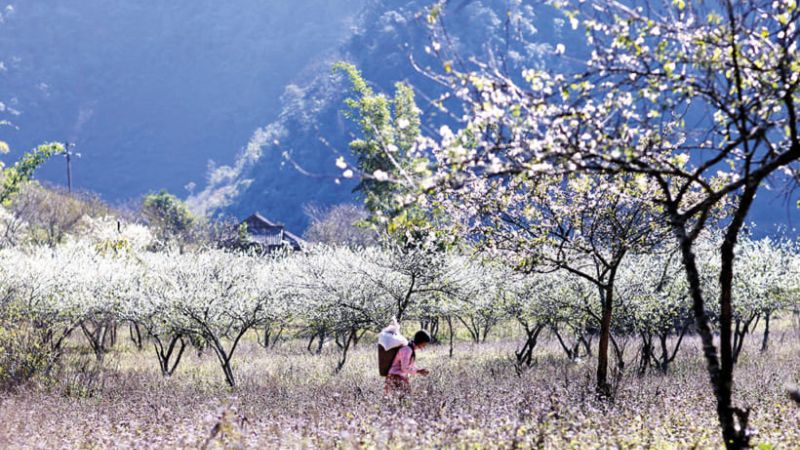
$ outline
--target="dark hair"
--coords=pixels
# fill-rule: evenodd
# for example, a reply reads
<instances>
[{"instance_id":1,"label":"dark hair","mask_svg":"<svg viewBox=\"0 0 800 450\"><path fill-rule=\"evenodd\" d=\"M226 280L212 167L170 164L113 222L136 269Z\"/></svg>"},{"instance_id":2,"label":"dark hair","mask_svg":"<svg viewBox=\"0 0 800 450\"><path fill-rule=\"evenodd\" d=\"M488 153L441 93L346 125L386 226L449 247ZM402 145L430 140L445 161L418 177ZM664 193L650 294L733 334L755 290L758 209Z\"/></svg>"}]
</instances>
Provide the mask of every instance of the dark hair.
<instances>
[{"instance_id":1,"label":"dark hair","mask_svg":"<svg viewBox=\"0 0 800 450\"><path fill-rule=\"evenodd\" d=\"M415 333L413 340L415 344L425 343L429 343L433 340L432 339L429 333L425 330L420 330Z\"/></svg>"}]
</instances>

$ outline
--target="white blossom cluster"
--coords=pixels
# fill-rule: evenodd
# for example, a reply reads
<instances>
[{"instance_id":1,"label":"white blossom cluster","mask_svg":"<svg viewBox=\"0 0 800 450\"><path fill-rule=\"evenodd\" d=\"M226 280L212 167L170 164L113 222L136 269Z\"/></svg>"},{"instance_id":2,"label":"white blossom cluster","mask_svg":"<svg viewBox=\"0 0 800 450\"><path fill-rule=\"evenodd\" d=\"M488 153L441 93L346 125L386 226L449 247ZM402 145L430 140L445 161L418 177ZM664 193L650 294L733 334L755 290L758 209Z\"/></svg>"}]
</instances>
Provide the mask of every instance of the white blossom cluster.
<instances>
[{"instance_id":1,"label":"white blossom cluster","mask_svg":"<svg viewBox=\"0 0 800 450\"><path fill-rule=\"evenodd\" d=\"M542 331L553 332L568 350L582 339L589 339L597 329L601 310L595 287L580 277L563 272L523 274L502 261L481 260L461 254L320 247L304 253L262 257L211 250L195 253L130 251L122 253L103 252L83 240L55 248L7 249L0 252L0 298L3 311L19 310L55 352L61 350L65 338L81 328L96 351L109 351L93 332L114 323L134 323L154 345L167 375L178 354L166 352L171 347L181 348L199 340L212 349L219 358L227 380L235 383L230 361L240 341L248 332L286 326L300 335L315 336L321 346L327 336L341 345L343 365L348 347L367 331L377 331L393 318L462 324L479 343L500 324L516 320L527 332ZM676 253L633 255L622 267L615 286L620 305L614 320L615 335L652 336L680 335L692 325L691 304ZM753 328L753 321L793 309L800 287L800 256L791 242L745 240L741 245L735 285L736 320L743 327ZM714 293L719 269L715 252L716 241L710 238L698 257L703 265L704 289ZM709 305L709 315L716 309Z\"/></svg>"}]
</instances>

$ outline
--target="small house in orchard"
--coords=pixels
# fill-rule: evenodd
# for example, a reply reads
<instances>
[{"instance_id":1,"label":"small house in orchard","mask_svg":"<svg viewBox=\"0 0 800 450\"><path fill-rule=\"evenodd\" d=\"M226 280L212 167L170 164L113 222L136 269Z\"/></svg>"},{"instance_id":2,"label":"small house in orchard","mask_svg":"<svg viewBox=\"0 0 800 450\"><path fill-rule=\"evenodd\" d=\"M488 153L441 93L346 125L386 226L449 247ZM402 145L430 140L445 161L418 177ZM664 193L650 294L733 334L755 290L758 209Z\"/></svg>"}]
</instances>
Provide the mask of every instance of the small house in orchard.
<instances>
[{"instance_id":1,"label":"small house in orchard","mask_svg":"<svg viewBox=\"0 0 800 450\"><path fill-rule=\"evenodd\" d=\"M298 236L286 230L284 226L273 222L267 219L257 212L256 212L240 223L240 228L246 231L239 245L249 248L254 248L263 253L269 253L278 250L288 249L294 251L300 251L306 246L306 242Z\"/></svg>"}]
</instances>

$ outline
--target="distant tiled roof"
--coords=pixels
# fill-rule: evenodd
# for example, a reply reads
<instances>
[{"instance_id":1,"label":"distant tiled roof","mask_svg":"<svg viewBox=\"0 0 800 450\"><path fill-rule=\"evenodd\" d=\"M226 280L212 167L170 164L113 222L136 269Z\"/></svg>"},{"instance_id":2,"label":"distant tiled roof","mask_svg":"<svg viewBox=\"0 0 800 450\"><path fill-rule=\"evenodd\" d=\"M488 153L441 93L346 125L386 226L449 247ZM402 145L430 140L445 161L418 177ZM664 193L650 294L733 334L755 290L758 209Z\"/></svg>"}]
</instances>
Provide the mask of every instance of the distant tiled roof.
<instances>
[{"instance_id":1,"label":"distant tiled roof","mask_svg":"<svg viewBox=\"0 0 800 450\"><path fill-rule=\"evenodd\" d=\"M262 216L258 212L249 217L244 220L248 227L248 232L251 234L255 234L270 233L278 229L282 230L283 226L272 222Z\"/></svg>"},{"instance_id":2,"label":"distant tiled roof","mask_svg":"<svg viewBox=\"0 0 800 450\"><path fill-rule=\"evenodd\" d=\"M294 234L288 231L284 230L284 240L285 240L297 245L297 246L301 247L306 245L306 241Z\"/></svg>"},{"instance_id":3,"label":"distant tiled roof","mask_svg":"<svg viewBox=\"0 0 800 450\"><path fill-rule=\"evenodd\" d=\"M247 225L247 231L251 242L261 245L268 248L275 248L287 245L291 246L295 250L299 250L306 244L304 240L292 233L285 230L283 225L276 224L256 212L242 222Z\"/></svg>"},{"instance_id":4,"label":"distant tiled roof","mask_svg":"<svg viewBox=\"0 0 800 450\"><path fill-rule=\"evenodd\" d=\"M250 240L265 246L281 246L283 242L283 235L279 234L269 234L251 235Z\"/></svg>"}]
</instances>

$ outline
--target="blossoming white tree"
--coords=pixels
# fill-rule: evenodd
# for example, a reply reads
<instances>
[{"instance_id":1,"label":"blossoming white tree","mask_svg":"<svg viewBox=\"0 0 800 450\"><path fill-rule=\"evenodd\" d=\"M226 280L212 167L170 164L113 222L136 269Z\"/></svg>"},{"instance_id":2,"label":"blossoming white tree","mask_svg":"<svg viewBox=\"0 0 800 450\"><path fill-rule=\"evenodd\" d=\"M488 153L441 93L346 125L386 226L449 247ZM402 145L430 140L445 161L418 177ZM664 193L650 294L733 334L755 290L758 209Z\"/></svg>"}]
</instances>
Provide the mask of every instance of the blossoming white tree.
<instances>
[{"instance_id":1,"label":"blossoming white tree","mask_svg":"<svg viewBox=\"0 0 800 450\"><path fill-rule=\"evenodd\" d=\"M795 106L800 99L800 54L797 43L798 8L795 1L725 0L718 2L649 2L647 8L617 2L561 3L573 28L584 24L592 53L580 73L561 75L533 69L523 73L524 84L491 64L479 65L475 73L453 71L453 64L444 63L444 75L436 75L465 105L464 122L456 133L444 131L440 139L419 139L416 152L435 155L437 173L416 183L425 190L440 186L458 188L474 180L488 179L499 175L529 177L578 173L643 175L658 187L649 200L659 207L680 248L698 333L701 337L723 437L729 449L749 446L748 411L733 404L734 347L733 342L733 271L737 240L758 190L770 180L784 182L777 174L791 174L800 156L800 123ZM719 351L712 333L695 248L705 228L724 205L731 219L724 223L719 252ZM428 20L439 30L441 8L433 8ZM570 55L567 47L558 45L556 53Z\"/></svg>"},{"instance_id":2,"label":"blossoming white tree","mask_svg":"<svg viewBox=\"0 0 800 450\"><path fill-rule=\"evenodd\" d=\"M617 177L587 175L551 176L536 175L509 162L498 173L491 167L462 167L458 176L465 180L441 195L442 209L462 218L454 222L467 225L463 231L486 247L515 262L516 269L523 271L545 271L562 270L585 279L596 286L602 308L598 320L600 324L597 376L598 391L605 395L611 394L608 379L608 355L611 335L616 274L628 253L650 252L664 242L666 231L657 219L659 211L645 200L656 187L643 176ZM461 148L471 148L468 134L459 138Z\"/></svg>"},{"instance_id":3,"label":"blossoming white tree","mask_svg":"<svg viewBox=\"0 0 800 450\"><path fill-rule=\"evenodd\" d=\"M171 307L175 314L177 329L184 334L203 337L214 352L224 373L226 382L232 387L236 385L232 364L232 358L242 338L247 332L270 318L270 308L274 299L272 294L274 287L270 275L259 270L260 261L254 256L236 255L217 250L212 250L201 253L166 254L169 266L161 268L167 276L167 281L172 292Z\"/></svg>"},{"instance_id":4,"label":"blossoming white tree","mask_svg":"<svg viewBox=\"0 0 800 450\"><path fill-rule=\"evenodd\" d=\"M640 373L644 373L648 368L653 367L665 374L677 355L686 334L690 331L693 321L686 283L681 271L679 256L675 248L668 252L631 257L623 268L618 285L619 295L625 304L622 320L627 323L628 330L639 335L641 339L641 346L639 368ZM658 343L658 352L654 347ZM670 342L671 337L677 338Z\"/></svg>"},{"instance_id":5,"label":"blossoming white tree","mask_svg":"<svg viewBox=\"0 0 800 450\"><path fill-rule=\"evenodd\" d=\"M488 261L482 261L454 254L448 256L448 272L451 276L453 291L450 295L450 311L467 330L473 342L477 344L485 342L491 330L507 317L505 310L502 306L508 290L506 283L511 276L507 268L496 262Z\"/></svg>"},{"instance_id":6,"label":"blossoming white tree","mask_svg":"<svg viewBox=\"0 0 800 450\"><path fill-rule=\"evenodd\" d=\"M347 360L348 352L368 328L375 329L390 316L393 305L388 296L377 287L373 280L381 278L374 260L384 257L377 249L358 250L321 247L309 255L291 256L281 263L282 269L287 271L285 280L293 298L299 302L298 315L312 334L312 338L318 338L318 352L322 350L327 335L332 334L339 349L341 357L337 365L337 371L343 368Z\"/></svg>"},{"instance_id":7,"label":"blossoming white tree","mask_svg":"<svg viewBox=\"0 0 800 450\"><path fill-rule=\"evenodd\" d=\"M768 347L771 319L780 311L786 309L797 292L798 275L797 268L793 263L797 256L792 244L766 238L761 240L743 239L738 249L737 255L738 263L733 282L734 324L733 356L734 361L738 360L746 335L756 328L760 320L764 320L764 329L761 349L765 352Z\"/></svg>"}]
</instances>

